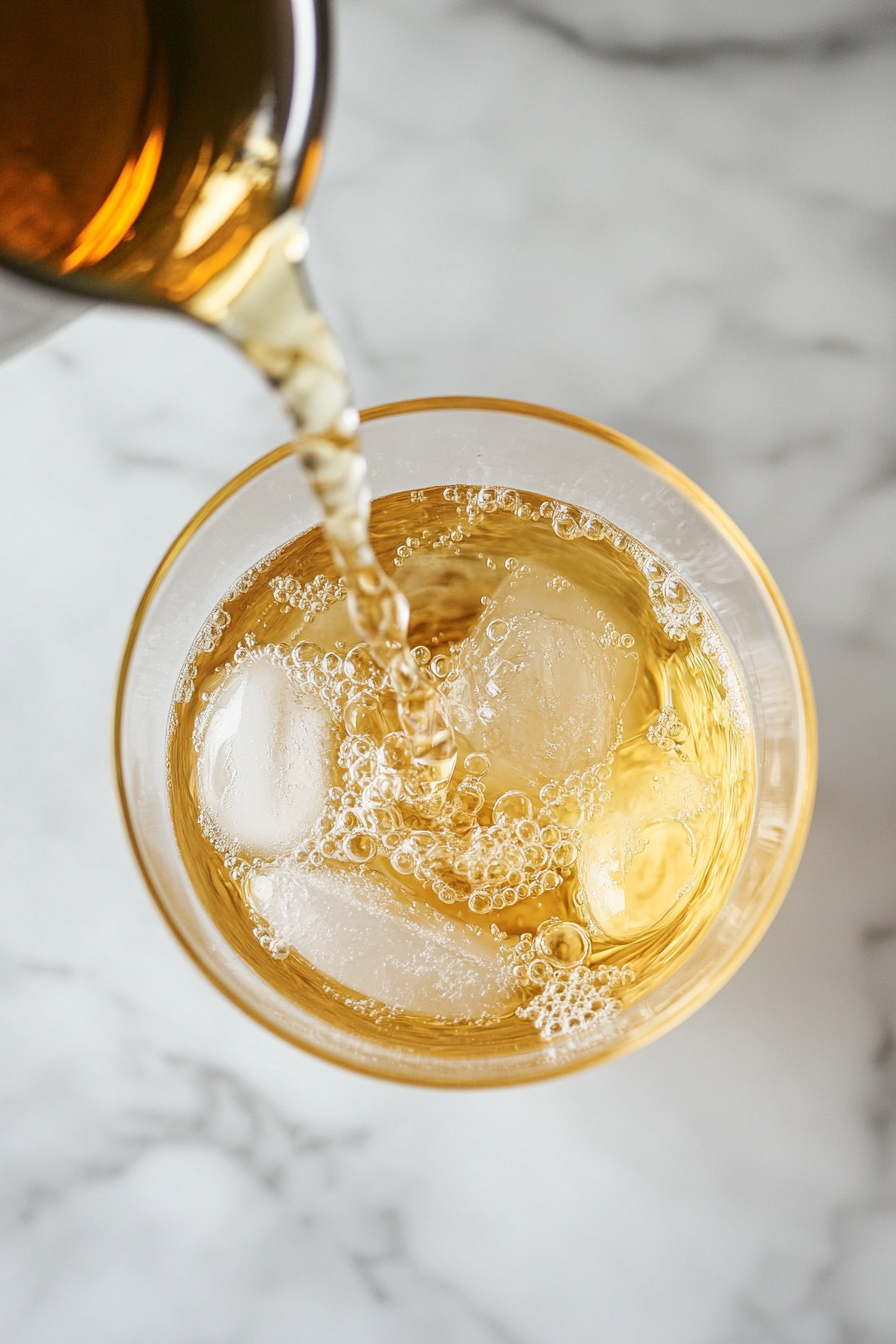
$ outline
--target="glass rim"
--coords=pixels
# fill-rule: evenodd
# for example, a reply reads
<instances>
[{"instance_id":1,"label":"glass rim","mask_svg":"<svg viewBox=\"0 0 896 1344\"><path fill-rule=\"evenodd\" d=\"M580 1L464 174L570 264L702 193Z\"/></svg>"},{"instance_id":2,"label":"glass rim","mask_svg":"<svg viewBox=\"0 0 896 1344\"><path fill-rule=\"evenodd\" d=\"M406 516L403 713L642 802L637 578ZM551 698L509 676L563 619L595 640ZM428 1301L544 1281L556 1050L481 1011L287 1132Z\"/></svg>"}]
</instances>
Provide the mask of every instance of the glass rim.
<instances>
[{"instance_id":1,"label":"glass rim","mask_svg":"<svg viewBox=\"0 0 896 1344\"><path fill-rule=\"evenodd\" d=\"M679 469L631 437L589 418L524 401L490 397L457 395L420 398L379 404L359 412L361 424L420 412L462 410L493 411L552 422L609 442L665 479L717 528L754 577L780 621L795 675L802 732L801 788L790 845L769 897L747 935L699 989L637 1038L609 1042L598 1058L574 1058L525 1077L494 1077L483 1083L474 1078L413 1078L387 1074L366 1063L352 1061L300 1040L248 1004L203 960L174 922L142 856L135 823L128 803L123 756L123 722L128 676L134 651L148 611L172 566L209 518L250 481L294 452L292 441L280 445L248 465L217 490L184 525L154 571L137 606L127 634L117 679L112 722L112 747L116 794L130 848L149 894L178 943L213 986L244 1013L289 1044L328 1062L380 1080L449 1090L512 1086L549 1080L622 1057L658 1039L706 1004L737 972L768 931L790 887L803 854L811 822L817 785L818 737L815 702L806 656L790 611L770 571L749 540L719 504Z\"/></svg>"}]
</instances>

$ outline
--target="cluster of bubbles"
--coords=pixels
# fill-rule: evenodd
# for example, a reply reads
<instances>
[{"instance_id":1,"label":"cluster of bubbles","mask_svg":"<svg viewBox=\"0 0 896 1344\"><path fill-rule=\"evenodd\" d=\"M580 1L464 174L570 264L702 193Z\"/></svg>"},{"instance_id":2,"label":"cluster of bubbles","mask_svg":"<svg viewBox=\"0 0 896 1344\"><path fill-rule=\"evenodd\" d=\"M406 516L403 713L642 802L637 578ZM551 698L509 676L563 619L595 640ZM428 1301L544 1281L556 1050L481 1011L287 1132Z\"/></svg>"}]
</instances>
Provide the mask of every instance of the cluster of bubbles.
<instances>
[{"instance_id":1,"label":"cluster of bubbles","mask_svg":"<svg viewBox=\"0 0 896 1344\"><path fill-rule=\"evenodd\" d=\"M214 651L231 621L231 615L220 605L207 619L200 631L196 642L198 649L205 653L210 653Z\"/></svg>"},{"instance_id":2,"label":"cluster of bubbles","mask_svg":"<svg viewBox=\"0 0 896 1344\"><path fill-rule=\"evenodd\" d=\"M417 536L408 536L404 544L399 547L393 563L399 568L422 544L433 550L446 549L458 545L488 515L500 512L510 514L523 521L546 520L561 539L573 540L581 536L592 541L609 540L618 549L625 549L628 537L597 514L549 498L537 503L525 498L515 489L496 486L448 486L442 491L443 499L456 505L459 522L452 528L444 528L438 532L426 528ZM422 498L426 492L413 492Z\"/></svg>"},{"instance_id":3,"label":"cluster of bubbles","mask_svg":"<svg viewBox=\"0 0 896 1344\"><path fill-rule=\"evenodd\" d=\"M567 971L555 972L539 993L516 1011L519 1018L531 1021L543 1039L549 1041L574 1032L586 1030L608 1035L614 1031L622 1004L613 991L634 980L634 974L629 966L623 969L602 966L592 971L581 965Z\"/></svg>"},{"instance_id":4,"label":"cluster of bubbles","mask_svg":"<svg viewBox=\"0 0 896 1344\"><path fill-rule=\"evenodd\" d=\"M591 941L586 929L571 921L552 918L540 925L535 934L524 934L513 943L494 926L493 931L501 940L499 949L514 978L529 997L515 1012L518 1017L532 1022L543 1039L550 1040L582 1030L611 1032L622 1007L617 992L635 981L632 967L600 966L593 969L586 965L591 953Z\"/></svg>"},{"instance_id":5,"label":"cluster of bubbles","mask_svg":"<svg viewBox=\"0 0 896 1344\"><path fill-rule=\"evenodd\" d=\"M278 650L299 685L322 700L344 733L337 753L342 782L331 787L325 808L295 857L314 867L333 861L362 865L382 856L399 876L415 878L447 905L465 901L473 913L483 915L555 889L574 872L584 820L601 812L609 798L610 762L570 775L563 783L549 782L537 794L513 789L488 803L485 779L492 765L486 753L472 752L465 757L462 770L443 778L414 761L410 738L400 729L395 696L364 643L344 653L323 651L310 641L301 641L288 655ZM436 686L457 675L451 657L420 646L412 650L425 679Z\"/></svg>"},{"instance_id":6,"label":"cluster of bubbles","mask_svg":"<svg viewBox=\"0 0 896 1344\"><path fill-rule=\"evenodd\" d=\"M290 954L290 945L287 941L275 933L250 906L249 910L253 926L253 935L265 951L275 960L285 960Z\"/></svg>"},{"instance_id":7,"label":"cluster of bubbles","mask_svg":"<svg viewBox=\"0 0 896 1344\"><path fill-rule=\"evenodd\" d=\"M343 579L331 580L320 574L305 584L289 574L277 576L269 582L274 600L284 613L292 609L302 611L306 623L311 623L317 615L325 611L331 606L346 596L346 586Z\"/></svg>"},{"instance_id":8,"label":"cluster of bubbles","mask_svg":"<svg viewBox=\"0 0 896 1344\"><path fill-rule=\"evenodd\" d=\"M659 714L656 720L648 727L646 735L648 740L664 752L671 752L682 746L689 735L689 729L679 718L672 706L666 706Z\"/></svg>"}]
</instances>

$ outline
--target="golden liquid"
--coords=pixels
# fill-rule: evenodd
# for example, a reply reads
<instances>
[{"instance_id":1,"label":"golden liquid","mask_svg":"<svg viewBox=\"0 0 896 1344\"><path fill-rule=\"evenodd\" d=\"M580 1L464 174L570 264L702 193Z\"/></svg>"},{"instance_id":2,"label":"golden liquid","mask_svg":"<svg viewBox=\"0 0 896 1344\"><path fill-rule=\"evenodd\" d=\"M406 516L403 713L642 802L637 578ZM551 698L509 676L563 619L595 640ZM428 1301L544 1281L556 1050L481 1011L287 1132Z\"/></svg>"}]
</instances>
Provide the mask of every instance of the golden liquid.
<instances>
[{"instance_id":1,"label":"golden liquid","mask_svg":"<svg viewBox=\"0 0 896 1344\"><path fill-rule=\"evenodd\" d=\"M281 142L287 124L294 72L293 25L289 0L5 0L0 10L0 254L45 276L132 301L182 303L236 256L293 196L293 182L278 181ZM319 156L319 146L308 154L296 196L306 196Z\"/></svg>"},{"instance_id":2,"label":"golden liquid","mask_svg":"<svg viewBox=\"0 0 896 1344\"><path fill-rule=\"evenodd\" d=\"M172 712L170 755L171 810L181 852L193 883L225 937L277 991L344 1029L430 1051L499 1052L580 1029L611 1031L614 1012L668 978L713 923L738 872L751 825L754 795L753 745L734 661L717 628L685 584L642 545L593 515L527 494L472 486L395 495L373 502L370 537L375 551L411 604L410 638L424 680L438 688L454 722L459 756L450 782L367 812L361 791L387 755L405 780L413 773L389 681L357 649L340 578L319 527L304 534L254 570L221 603L198 637ZM290 945L263 898L286 870L344 883L373 874L390 884L417 928L429 928L420 911L435 911L455 929L480 930L483 956L507 990L480 1011L409 1010L399 985L379 1000L355 975L352 922L334 930L332 949L346 952L344 980L330 957L327 975ZM329 797L310 832L262 855L225 834L210 817L201 761L217 708L244 672L262 664L325 707L333 738ZM489 655L492 659L479 682L480 705L519 696L500 732L471 719L469 689ZM616 697L606 718L587 700L591 663ZM491 865L469 863L491 835ZM592 1011L577 1017L584 992Z\"/></svg>"}]
</instances>

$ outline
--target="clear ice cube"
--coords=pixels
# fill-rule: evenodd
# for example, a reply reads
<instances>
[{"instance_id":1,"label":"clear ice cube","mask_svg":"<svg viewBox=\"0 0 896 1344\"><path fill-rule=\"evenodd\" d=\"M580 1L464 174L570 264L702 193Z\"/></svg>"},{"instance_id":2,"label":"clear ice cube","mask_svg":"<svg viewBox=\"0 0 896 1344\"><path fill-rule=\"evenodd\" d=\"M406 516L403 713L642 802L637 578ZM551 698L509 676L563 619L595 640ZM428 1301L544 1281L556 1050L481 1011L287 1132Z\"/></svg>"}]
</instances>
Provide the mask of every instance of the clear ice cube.
<instances>
[{"instance_id":1,"label":"clear ice cube","mask_svg":"<svg viewBox=\"0 0 896 1344\"><path fill-rule=\"evenodd\" d=\"M260 652L232 669L214 695L198 724L197 776L201 805L224 840L249 855L270 859L287 853L305 837L324 807L333 772L333 729L324 706L295 685L286 669Z\"/></svg>"},{"instance_id":2,"label":"clear ice cube","mask_svg":"<svg viewBox=\"0 0 896 1344\"><path fill-rule=\"evenodd\" d=\"M545 567L532 564L525 574L512 576L499 586L490 604L457 654L460 676L447 687L453 719L475 749L503 759L534 782L560 778L603 759L613 745L620 715L635 682L638 655L604 638L604 622L590 606L581 590Z\"/></svg>"},{"instance_id":3,"label":"clear ice cube","mask_svg":"<svg viewBox=\"0 0 896 1344\"><path fill-rule=\"evenodd\" d=\"M716 810L715 784L696 764L658 753L650 796L636 794L616 803L608 815L591 819L584 828L579 847L578 869L579 895L587 921L594 931L612 937L628 938L636 936L665 916L675 903L695 888L701 871L698 819Z\"/></svg>"},{"instance_id":4,"label":"clear ice cube","mask_svg":"<svg viewBox=\"0 0 896 1344\"><path fill-rule=\"evenodd\" d=\"M457 923L407 893L398 896L395 883L375 873L303 868L292 860L272 865L246 879L247 892L252 906L278 936L325 975L354 992L396 1009L454 1018L474 1018L504 1010L519 1000L514 982L499 954L497 940L484 930Z\"/></svg>"}]
</instances>

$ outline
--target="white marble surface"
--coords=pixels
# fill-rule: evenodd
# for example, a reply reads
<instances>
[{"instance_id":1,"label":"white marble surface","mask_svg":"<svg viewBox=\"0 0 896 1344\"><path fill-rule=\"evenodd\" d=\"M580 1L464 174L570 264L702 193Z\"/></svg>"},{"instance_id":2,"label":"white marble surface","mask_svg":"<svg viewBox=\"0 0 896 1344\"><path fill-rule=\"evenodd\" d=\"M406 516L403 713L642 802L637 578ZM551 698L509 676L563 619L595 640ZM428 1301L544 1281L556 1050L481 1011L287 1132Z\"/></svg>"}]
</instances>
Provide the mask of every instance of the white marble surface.
<instances>
[{"instance_id":1,"label":"white marble surface","mask_svg":"<svg viewBox=\"0 0 896 1344\"><path fill-rule=\"evenodd\" d=\"M264 1033L215 994L174 945L143 891L122 837L110 780L106 727L119 650L145 579L175 532L214 487L285 436L285 421L258 380L219 341L172 318L97 309L0 367L3 574L2 741L3 922L0 967L0 1340L5 1344L760 1344L889 1344L896 1339L896 903L893 879L896 611L896 461L894 435L896 11L883 0L495 0L481 4L345 0L338 100L325 173L312 213L314 279L350 356L360 401L468 391L541 400L614 423L671 458L714 494L762 550L790 601L809 650L821 711L822 782L808 854L783 912L747 966L709 1006L661 1042L613 1066L546 1085L495 1093L443 1094L373 1082L307 1058ZM7 334L28 324L6 307Z\"/></svg>"}]
</instances>

